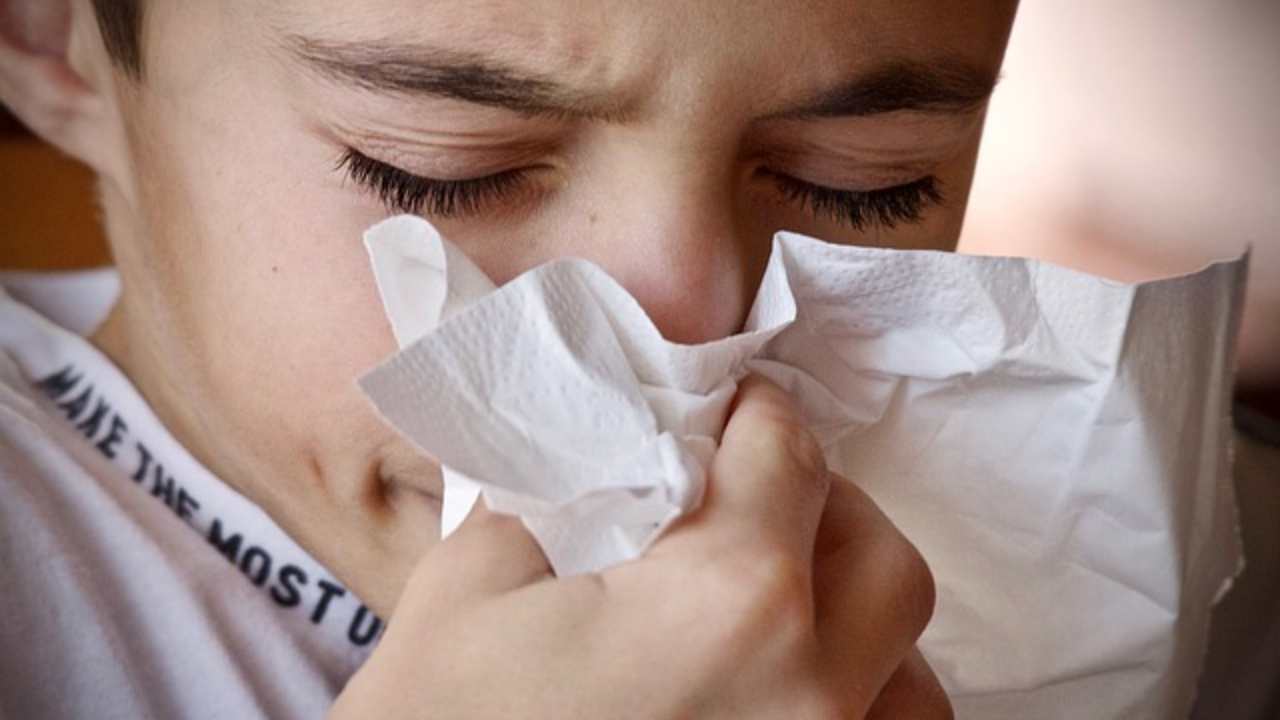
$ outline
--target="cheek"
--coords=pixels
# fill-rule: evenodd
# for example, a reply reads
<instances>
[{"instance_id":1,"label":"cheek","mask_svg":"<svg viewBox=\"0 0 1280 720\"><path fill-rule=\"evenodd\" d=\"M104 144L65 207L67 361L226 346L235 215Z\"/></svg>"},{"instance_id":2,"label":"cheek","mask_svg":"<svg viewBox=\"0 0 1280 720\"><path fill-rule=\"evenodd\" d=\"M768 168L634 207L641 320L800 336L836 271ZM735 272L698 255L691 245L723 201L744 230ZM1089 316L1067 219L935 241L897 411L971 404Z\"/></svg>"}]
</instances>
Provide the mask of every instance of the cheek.
<instances>
[{"instance_id":1,"label":"cheek","mask_svg":"<svg viewBox=\"0 0 1280 720\"><path fill-rule=\"evenodd\" d=\"M241 472L297 473L300 455L315 455L339 443L358 451L366 434L374 444L384 431L354 385L356 378L394 350L394 341L384 317L360 234L377 217L336 197L341 189L312 176L331 167L311 144L269 130L284 123L246 121L212 132L198 124L169 123L173 152L149 156L142 175L154 179L143 202L150 212L148 227L151 276L164 317L157 327L162 362L176 371L170 384L178 384L201 431L216 434Z\"/></svg>"}]
</instances>

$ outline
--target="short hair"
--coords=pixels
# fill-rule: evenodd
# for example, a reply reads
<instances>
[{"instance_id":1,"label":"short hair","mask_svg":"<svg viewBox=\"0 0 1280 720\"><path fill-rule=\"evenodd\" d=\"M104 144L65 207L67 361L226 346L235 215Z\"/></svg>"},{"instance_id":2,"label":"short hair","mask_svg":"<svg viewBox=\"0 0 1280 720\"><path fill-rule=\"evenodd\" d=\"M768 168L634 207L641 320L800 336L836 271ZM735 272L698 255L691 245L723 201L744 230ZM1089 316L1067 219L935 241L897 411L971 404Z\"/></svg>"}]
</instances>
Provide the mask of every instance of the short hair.
<instances>
[{"instance_id":1,"label":"short hair","mask_svg":"<svg viewBox=\"0 0 1280 720\"><path fill-rule=\"evenodd\" d=\"M92 4L106 50L114 64L134 79L140 79L143 71L142 32L143 0L93 0Z\"/></svg>"}]
</instances>

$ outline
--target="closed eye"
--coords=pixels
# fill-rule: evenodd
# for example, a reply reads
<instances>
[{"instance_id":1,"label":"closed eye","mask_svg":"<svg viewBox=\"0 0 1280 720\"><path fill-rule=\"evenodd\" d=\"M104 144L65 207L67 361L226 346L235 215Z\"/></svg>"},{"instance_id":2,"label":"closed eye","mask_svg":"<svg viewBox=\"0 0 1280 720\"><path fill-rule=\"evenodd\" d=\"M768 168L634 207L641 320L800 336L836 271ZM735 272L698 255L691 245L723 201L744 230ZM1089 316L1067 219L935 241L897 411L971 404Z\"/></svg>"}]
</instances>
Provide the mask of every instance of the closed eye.
<instances>
[{"instance_id":1,"label":"closed eye","mask_svg":"<svg viewBox=\"0 0 1280 720\"><path fill-rule=\"evenodd\" d=\"M941 204L944 198L938 178L931 175L903 185L870 191L840 190L800 180L791 176L764 169L759 172L773 181L787 199L806 208L817 217L835 220L856 230L863 230L872 225L891 229L902 223L917 223L923 220L924 211L931 206Z\"/></svg>"},{"instance_id":2,"label":"closed eye","mask_svg":"<svg viewBox=\"0 0 1280 720\"><path fill-rule=\"evenodd\" d=\"M501 202L525 184L528 168L518 168L476 178L459 180L446 180L423 177L371 158L349 147L337 162L337 168L344 171L350 179L370 191L391 211L447 218L469 216L481 213L492 203Z\"/></svg>"},{"instance_id":3,"label":"closed eye","mask_svg":"<svg viewBox=\"0 0 1280 720\"><path fill-rule=\"evenodd\" d=\"M352 148L347 148L335 165L353 181L372 193L391 211L445 218L468 217L478 215L529 190L529 175L534 168L517 168L471 179L449 180L423 177L371 158ZM893 228L900 224L921 222L926 208L944 202L939 179L931 175L903 185L870 191L841 190L812 183L768 169L760 169L758 173L772 181L784 198L822 219L831 219L858 231L873 227Z\"/></svg>"}]
</instances>

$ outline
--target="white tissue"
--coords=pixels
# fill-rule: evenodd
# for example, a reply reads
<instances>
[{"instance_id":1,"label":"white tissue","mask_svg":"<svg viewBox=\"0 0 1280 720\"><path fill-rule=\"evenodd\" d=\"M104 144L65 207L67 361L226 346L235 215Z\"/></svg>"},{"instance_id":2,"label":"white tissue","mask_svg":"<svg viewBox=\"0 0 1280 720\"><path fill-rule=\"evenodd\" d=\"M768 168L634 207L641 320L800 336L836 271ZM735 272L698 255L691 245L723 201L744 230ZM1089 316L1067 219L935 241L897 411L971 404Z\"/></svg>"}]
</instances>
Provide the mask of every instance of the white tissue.
<instances>
[{"instance_id":1,"label":"white tissue","mask_svg":"<svg viewBox=\"0 0 1280 720\"><path fill-rule=\"evenodd\" d=\"M401 351L360 380L361 386L391 424L443 464L445 481L444 530L457 526L479 494L495 510L521 516L560 575L599 569L639 555L676 518L697 506L737 383L748 371L766 375L794 395L835 469L867 491L925 554L939 590L936 615L920 644L964 718L1163 718L1187 714L1204 651L1209 609L1241 562L1228 464L1231 362L1246 260L1218 264L1192 276L1135 286L1121 285L1034 261L839 246L780 232L743 334L692 347L666 342L635 300L598 267L581 260L561 260L533 269L500 288L422 219L404 216L380 223L365 234L377 282Z\"/></svg>"}]
</instances>

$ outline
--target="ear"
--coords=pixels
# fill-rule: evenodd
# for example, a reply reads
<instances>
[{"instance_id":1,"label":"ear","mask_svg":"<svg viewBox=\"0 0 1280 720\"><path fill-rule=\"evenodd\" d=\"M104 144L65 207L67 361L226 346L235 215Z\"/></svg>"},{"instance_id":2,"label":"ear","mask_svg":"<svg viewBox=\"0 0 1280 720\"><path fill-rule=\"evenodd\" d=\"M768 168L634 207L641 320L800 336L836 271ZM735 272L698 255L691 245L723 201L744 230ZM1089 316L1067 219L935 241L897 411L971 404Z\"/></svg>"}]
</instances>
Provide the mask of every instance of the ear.
<instances>
[{"instance_id":1,"label":"ear","mask_svg":"<svg viewBox=\"0 0 1280 720\"><path fill-rule=\"evenodd\" d=\"M90 5L87 0L0 0L0 100L37 135L100 173L115 174L121 137L114 75Z\"/></svg>"}]
</instances>

